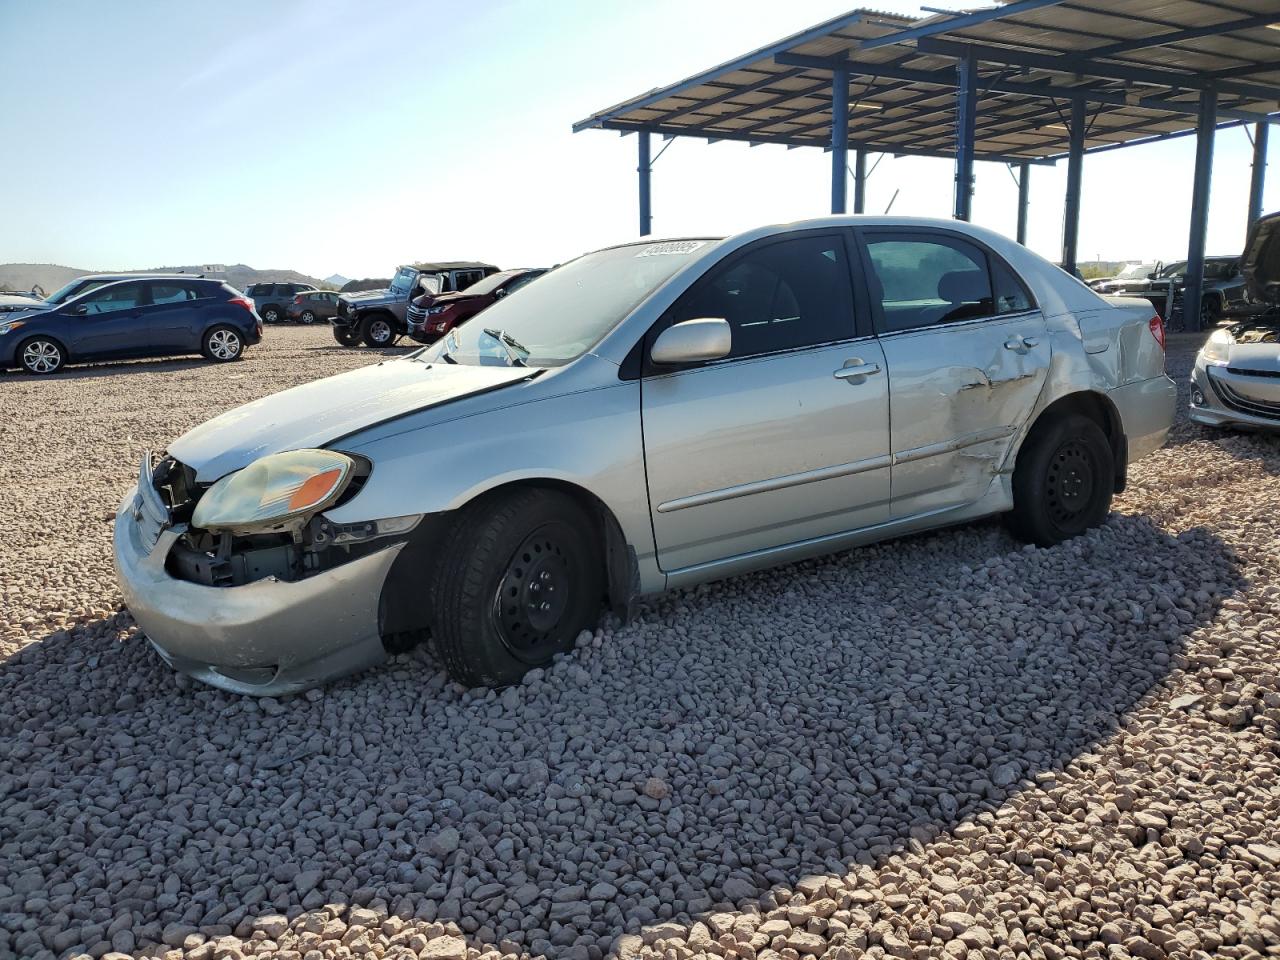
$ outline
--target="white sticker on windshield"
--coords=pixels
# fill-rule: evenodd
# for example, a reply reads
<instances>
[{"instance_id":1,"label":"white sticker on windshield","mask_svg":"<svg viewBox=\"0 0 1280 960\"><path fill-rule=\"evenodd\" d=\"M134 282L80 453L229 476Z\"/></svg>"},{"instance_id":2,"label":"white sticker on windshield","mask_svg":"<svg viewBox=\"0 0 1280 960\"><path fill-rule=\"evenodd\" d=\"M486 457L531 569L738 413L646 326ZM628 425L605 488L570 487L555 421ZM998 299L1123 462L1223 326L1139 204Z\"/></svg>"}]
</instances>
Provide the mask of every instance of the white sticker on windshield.
<instances>
[{"instance_id":1,"label":"white sticker on windshield","mask_svg":"<svg viewBox=\"0 0 1280 960\"><path fill-rule=\"evenodd\" d=\"M704 245L708 241L688 240L686 241L672 241L650 244L637 253L635 257L642 257L668 255L681 255L691 253Z\"/></svg>"}]
</instances>

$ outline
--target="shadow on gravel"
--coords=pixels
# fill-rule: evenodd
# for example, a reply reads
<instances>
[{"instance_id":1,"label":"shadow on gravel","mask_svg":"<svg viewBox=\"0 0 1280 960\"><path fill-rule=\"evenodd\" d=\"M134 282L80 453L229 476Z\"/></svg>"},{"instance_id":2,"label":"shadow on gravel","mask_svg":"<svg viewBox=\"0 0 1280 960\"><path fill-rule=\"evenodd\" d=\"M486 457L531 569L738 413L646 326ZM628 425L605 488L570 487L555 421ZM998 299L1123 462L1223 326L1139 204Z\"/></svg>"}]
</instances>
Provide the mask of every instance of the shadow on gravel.
<instances>
[{"instance_id":1,"label":"shadow on gravel","mask_svg":"<svg viewBox=\"0 0 1280 960\"><path fill-rule=\"evenodd\" d=\"M735 903L763 903L810 875L837 877L955 827L1109 736L1136 702L1167 675L1188 636L1214 619L1224 598L1244 587L1229 549L1202 528L1171 536L1141 517L1114 515L1102 530L1053 550L1020 549L994 524L977 525L748 576L657 600L628 626L606 627L547 672L501 694L463 692L420 650L321 692L280 702L236 697L176 680L132 630L127 614L32 644L0 668L0 955L142 945L248 931L267 916L345 902L425 921L455 920L472 944L524 955L597 958L621 935L671 919L684 923Z\"/></svg>"},{"instance_id":2,"label":"shadow on gravel","mask_svg":"<svg viewBox=\"0 0 1280 960\"><path fill-rule=\"evenodd\" d=\"M16 379L31 381L46 379L54 381L73 381L112 376L127 373L161 373L213 366L211 362L199 356L190 357L126 360L115 362L96 363L83 366L69 366L46 378L32 376L19 371L11 371L9 375Z\"/></svg>"}]
</instances>

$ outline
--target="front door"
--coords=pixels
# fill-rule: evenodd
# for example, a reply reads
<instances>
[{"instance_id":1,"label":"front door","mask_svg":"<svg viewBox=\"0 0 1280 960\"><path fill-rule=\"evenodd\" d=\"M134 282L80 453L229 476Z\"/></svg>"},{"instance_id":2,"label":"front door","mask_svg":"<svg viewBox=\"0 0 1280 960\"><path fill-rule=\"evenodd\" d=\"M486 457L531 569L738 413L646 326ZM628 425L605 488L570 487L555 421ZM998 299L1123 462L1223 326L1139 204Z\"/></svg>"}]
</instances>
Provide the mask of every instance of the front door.
<instances>
[{"instance_id":1,"label":"front door","mask_svg":"<svg viewBox=\"0 0 1280 960\"><path fill-rule=\"evenodd\" d=\"M885 522L889 512L889 442L888 397L884 358L875 339L856 328L845 231L803 232L755 244L719 262L669 310L645 344L671 323L702 317L724 318L730 324L734 346L726 359L669 370L649 364L642 386L643 432L650 503L659 564L667 573Z\"/></svg>"},{"instance_id":2,"label":"front door","mask_svg":"<svg viewBox=\"0 0 1280 960\"><path fill-rule=\"evenodd\" d=\"M1031 412L1048 374L1051 351L1042 316L1025 286L1002 260L964 237L945 231L862 230L873 313L888 367L892 429L892 514L895 519L942 511L974 502L986 493L1006 459L1015 437Z\"/></svg>"},{"instance_id":3,"label":"front door","mask_svg":"<svg viewBox=\"0 0 1280 960\"><path fill-rule=\"evenodd\" d=\"M78 360L117 358L131 356L147 341L147 321L143 315L144 285L142 281L130 281L101 287L64 308L70 314L72 331L68 348L72 356Z\"/></svg>"}]
</instances>

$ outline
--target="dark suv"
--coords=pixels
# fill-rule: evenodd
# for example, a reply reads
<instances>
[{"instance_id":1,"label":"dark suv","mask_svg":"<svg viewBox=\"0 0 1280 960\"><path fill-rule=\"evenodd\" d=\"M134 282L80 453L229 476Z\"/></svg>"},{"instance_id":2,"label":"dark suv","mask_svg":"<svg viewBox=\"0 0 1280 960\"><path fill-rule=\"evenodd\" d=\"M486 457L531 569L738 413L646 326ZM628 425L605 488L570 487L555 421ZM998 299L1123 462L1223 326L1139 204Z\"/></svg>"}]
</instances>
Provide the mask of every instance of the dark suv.
<instances>
[{"instance_id":1,"label":"dark suv","mask_svg":"<svg viewBox=\"0 0 1280 960\"><path fill-rule=\"evenodd\" d=\"M67 363L200 353L213 362L226 362L240 359L246 346L260 342L263 327L252 302L226 283L212 279L178 277L124 280L102 285L63 302L0 323L0 369L17 367L33 374L54 374Z\"/></svg>"},{"instance_id":2,"label":"dark suv","mask_svg":"<svg viewBox=\"0 0 1280 960\"><path fill-rule=\"evenodd\" d=\"M261 282L248 285L244 294L253 300L258 314L265 323L283 322L287 317L287 309L297 294L317 290L313 284L299 282Z\"/></svg>"}]
</instances>

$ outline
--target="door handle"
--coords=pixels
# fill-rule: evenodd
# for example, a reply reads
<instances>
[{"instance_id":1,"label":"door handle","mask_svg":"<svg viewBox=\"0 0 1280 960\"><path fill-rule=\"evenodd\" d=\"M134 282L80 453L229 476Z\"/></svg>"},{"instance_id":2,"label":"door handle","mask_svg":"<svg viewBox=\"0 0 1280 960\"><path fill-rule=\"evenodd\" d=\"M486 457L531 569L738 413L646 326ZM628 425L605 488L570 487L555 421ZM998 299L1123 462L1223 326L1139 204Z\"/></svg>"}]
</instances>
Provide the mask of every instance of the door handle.
<instances>
[{"instance_id":1,"label":"door handle","mask_svg":"<svg viewBox=\"0 0 1280 960\"><path fill-rule=\"evenodd\" d=\"M1023 353L1039 344L1039 339L1032 337L1024 337L1020 335L1016 335L1005 341L1004 346L1007 349Z\"/></svg>"},{"instance_id":2,"label":"door handle","mask_svg":"<svg viewBox=\"0 0 1280 960\"><path fill-rule=\"evenodd\" d=\"M856 378L864 378L869 375L880 373L880 366L876 363L864 363L855 358L847 365L833 372L834 378L850 381ZM857 379L856 382L861 382L861 379Z\"/></svg>"}]
</instances>

